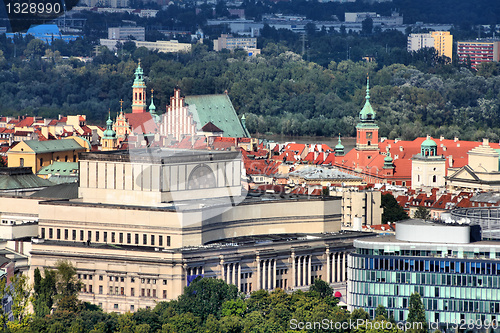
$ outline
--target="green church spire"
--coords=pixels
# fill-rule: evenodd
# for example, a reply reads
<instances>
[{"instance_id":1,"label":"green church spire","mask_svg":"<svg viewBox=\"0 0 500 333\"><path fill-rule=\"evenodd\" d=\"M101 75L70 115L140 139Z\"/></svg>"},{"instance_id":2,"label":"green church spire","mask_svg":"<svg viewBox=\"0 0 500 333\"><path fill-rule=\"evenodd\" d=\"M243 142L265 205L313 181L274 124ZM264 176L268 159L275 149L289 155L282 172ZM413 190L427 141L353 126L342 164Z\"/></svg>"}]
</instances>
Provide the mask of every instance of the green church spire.
<instances>
[{"instance_id":1,"label":"green church spire","mask_svg":"<svg viewBox=\"0 0 500 333\"><path fill-rule=\"evenodd\" d=\"M106 122L106 127L107 127L103 134L103 139L112 139L116 138L116 132L112 129L113 123L113 122L110 117L110 111L108 111L108 119Z\"/></svg>"},{"instance_id":2,"label":"green church spire","mask_svg":"<svg viewBox=\"0 0 500 333\"><path fill-rule=\"evenodd\" d=\"M366 98L365 104L359 115L359 119L360 118L362 122L369 122L374 120L375 118L375 113L370 103L370 93L369 82L369 78L367 75L367 80L366 95L365 100Z\"/></svg>"}]
</instances>

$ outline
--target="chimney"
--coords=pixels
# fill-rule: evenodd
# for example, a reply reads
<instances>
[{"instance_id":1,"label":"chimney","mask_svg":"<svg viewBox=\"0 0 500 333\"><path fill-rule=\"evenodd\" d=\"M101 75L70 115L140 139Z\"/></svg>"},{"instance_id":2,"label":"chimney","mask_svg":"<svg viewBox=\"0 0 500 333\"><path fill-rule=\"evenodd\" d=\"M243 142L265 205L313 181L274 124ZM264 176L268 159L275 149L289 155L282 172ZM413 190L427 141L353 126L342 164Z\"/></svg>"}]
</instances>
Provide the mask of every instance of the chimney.
<instances>
[{"instance_id":1,"label":"chimney","mask_svg":"<svg viewBox=\"0 0 500 333\"><path fill-rule=\"evenodd\" d=\"M444 136L441 135L440 137L440 141L443 141L444 140Z\"/></svg>"},{"instance_id":2,"label":"chimney","mask_svg":"<svg viewBox=\"0 0 500 333\"><path fill-rule=\"evenodd\" d=\"M489 139L487 138L483 138L483 146L489 146Z\"/></svg>"},{"instance_id":3,"label":"chimney","mask_svg":"<svg viewBox=\"0 0 500 333\"><path fill-rule=\"evenodd\" d=\"M454 138L454 142L457 142L459 140L458 137L455 136Z\"/></svg>"},{"instance_id":4,"label":"chimney","mask_svg":"<svg viewBox=\"0 0 500 333\"><path fill-rule=\"evenodd\" d=\"M453 165L453 159L452 155L449 155L448 158L448 163L449 167L452 167Z\"/></svg>"}]
</instances>

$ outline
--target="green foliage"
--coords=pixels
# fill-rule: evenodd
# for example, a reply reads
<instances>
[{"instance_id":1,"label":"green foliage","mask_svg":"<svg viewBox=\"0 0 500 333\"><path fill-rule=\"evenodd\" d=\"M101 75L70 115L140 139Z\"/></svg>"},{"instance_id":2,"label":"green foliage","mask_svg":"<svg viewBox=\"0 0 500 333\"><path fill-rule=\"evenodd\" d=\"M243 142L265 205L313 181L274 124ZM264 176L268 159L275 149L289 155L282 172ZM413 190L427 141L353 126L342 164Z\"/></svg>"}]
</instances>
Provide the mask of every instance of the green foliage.
<instances>
[{"instance_id":1,"label":"green foliage","mask_svg":"<svg viewBox=\"0 0 500 333\"><path fill-rule=\"evenodd\" d=\"M31 287L28 281L28 277L23 274L16 274L10 278L11 286L8 292L12 297L13 301L12 308L12 314L14 319L13 324L18 328L16 329L21 329L28 326L28 325L31 320L31 316L28 311L28 308L30 304L31 296Z\"/></svg>"},{"instance_id":2,"label":"green foliage","mask_svg":"<svg viewBox=\"0 0 500 333\"><path fill-rule=\"evenodd\" d=\"M223 303L230 300L235 300L238 295L238 291L235 285L228 285L223 280L217 279L212 279L197 277L191 284L185 288L184 293L178 298L177 308L179 313L186 313L190 312L204 321L207 319L210 313L220 319Z\"/></svg>"},{"instance_id":3,"label":"green foliage","mask_svg":"<svg viewBox=\"0 0 500 333\"><path fill-rule=\"evenodd\" d=\"M382 223L393 222L408 219L408 214L404 210L398 203L392 194L388 193L386 194L382 194L381 199L381 205L383 209L382 219Z\"/></svg>"},{"instance_id":4,"label":"green foliage","mask_svg":"<svg viewBox=\"0 0 500 333\"><path fill-rule=\"evenodd\" d=\"M52 270L46 269L44 271L44 277L42 277L38 268L36 268L34 272L33 309L34 307L35 316L40 317L44 317L50 313L54 304L54 297L57 293L56 284L56 272Z\"/></svg>"},{"instance_id":5,"label":"green foliage","mask_svg":"<svg viewBox=\"0 0 500 333\"><path fill-rule=\"evenodd\" d=\"M410 296L409 307L409 311L407 321L409 323L422 323L421 328L414 327L409 330L413 333L422 333L427 332L427 324L425 314L425 310L421 298L419 294L415 292Z\"/></svg>"},{"instance_id":6,"label":"green foliage","mask_svg":"<svg viewBox=\"0 0 500 333\"><path fill-rule=\"evenodd\" d=\"M381 304L379 304L376 309L375 312L375 318L378 320L388 320L388 313L385 307Z\"/></svg>"},{"instance_id":7,"label":"green foliage","mask_svg":"<svg viewBox=\"0 0 500 333\"><path fill-rule=\"evenodd\" d=\"M334 291L329 285L329 284L324 281L320 279L316 279L309 289L310 292L317 292L322 298L326 297L330 297L333 295L333 291Z\"/></svg>"},{"instance_id":8,"label":"green foliage","mask_svg":"<svg viewBox=\"0 0 500 333\"><path fill-rule=\"evenodd\" d=\"M423 206L419 206L415 212L413 217L416 219L420 219L427 220L431 218L430 210L426 208Z\"/></svg>"}]
</instances>

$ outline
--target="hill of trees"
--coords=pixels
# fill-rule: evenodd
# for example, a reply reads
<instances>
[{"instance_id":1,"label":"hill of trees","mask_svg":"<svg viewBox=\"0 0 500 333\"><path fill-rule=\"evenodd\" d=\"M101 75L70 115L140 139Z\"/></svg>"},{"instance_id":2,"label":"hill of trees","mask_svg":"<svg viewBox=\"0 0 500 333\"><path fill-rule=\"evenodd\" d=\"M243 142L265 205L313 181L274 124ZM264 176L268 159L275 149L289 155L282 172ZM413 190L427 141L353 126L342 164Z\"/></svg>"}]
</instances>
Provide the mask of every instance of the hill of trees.
<instances>
[{"instance_id":1,"label":"hill of trees","mask_svg":"<svg viewBox=\"0 0 500 333\"><path fill-rule=\"evenodd\" d=\"M227 90L238 113L246 115L248 128L253 133L271 133L293 135L354 136L358 113L364 103L367 73L370 77L371 102L376 112L381 135L392 138L412 139L426 134L449 137L458 136L463 139L500 138L500 84L499 69L496 63L486 63L476 72L456 64L445 64L432 49L406 55L403 64L384 64L347 61L331 61L323 66L305 60L282 44L267 42L261 56L248 58L244 51L214 53L201 44L194 45L191 53L174 55L153 52L125 43L116 56L105 48L90 63L84 63L72 58L63 59L61 55L71 55L86 47L82 39L68 45L54 42L50 47L37 40L18 38L13 44L4 39L0 44L0 87L0 115L33 115L56 118L58 114L87 114L90 122L103 123L109 109L114 115L119 111L120 99L125 100L124 109L130 109L133 74L139 58L145 71L148 89L155 89L155 104L160 112L164 110L177 84L185 95L222 93Z\"/></svg>"}]
</instances>

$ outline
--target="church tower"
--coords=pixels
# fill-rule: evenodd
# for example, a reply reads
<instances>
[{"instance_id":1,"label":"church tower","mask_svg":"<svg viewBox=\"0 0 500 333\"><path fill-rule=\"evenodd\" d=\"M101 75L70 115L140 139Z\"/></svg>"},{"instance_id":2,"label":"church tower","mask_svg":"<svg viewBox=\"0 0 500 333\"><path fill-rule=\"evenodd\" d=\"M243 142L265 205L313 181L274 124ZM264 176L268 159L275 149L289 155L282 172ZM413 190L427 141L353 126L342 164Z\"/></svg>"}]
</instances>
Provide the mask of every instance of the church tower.
<instances>
[{"instance_id":1,"label":"church tower","mask_svg":"<svg viewBox=\"0 0 500 333\"><path fill-rule=\"evenodd\" d=\"M142 69L140 65L140 59L138 66L135 72L135 77L134 82L132 88L133 88L132 107L132 113L142 113L146 112L146 86L143 78L144 74Z\"/></svg>"},{"instance_id":2,"label":"church tower","mask_svg":"<svg viewBox=\"0 0 500 333\"><path fill-rule=\"evenodd\" d=\"M103 151L116 150L118 143L118 141L116 133L112 128L113 126L113 122L110 117L110 114L108 114L108 119L106 122L106 129L103 134L103 136L101 140L101 150Z\"/></svg>"},{"instance_id":3,"label":"church tower","mask_svg":"<svg viewBox=\"0 0 500 333\"><path fill-rule=\"evenodd\" d=\"M369 82L369 76L367 79L366 97L366 101L364 106L359 115L360 122L356 126L357 133L356 144L356 150L361 151L371 151L379 149L378 144L378 132L379 128L375 122L375 113L370 103Z\"/></svg>"}]
</instances>

